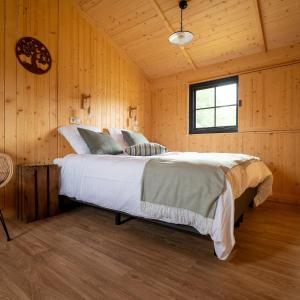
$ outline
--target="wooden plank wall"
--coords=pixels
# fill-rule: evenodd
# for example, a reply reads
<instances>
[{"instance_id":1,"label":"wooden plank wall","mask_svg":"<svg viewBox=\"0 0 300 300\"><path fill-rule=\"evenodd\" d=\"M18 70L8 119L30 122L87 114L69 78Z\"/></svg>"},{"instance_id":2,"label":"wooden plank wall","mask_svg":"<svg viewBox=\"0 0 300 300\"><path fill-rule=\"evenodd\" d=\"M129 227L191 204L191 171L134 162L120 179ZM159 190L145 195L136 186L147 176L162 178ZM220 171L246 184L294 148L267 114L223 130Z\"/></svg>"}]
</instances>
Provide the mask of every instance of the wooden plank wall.
<instances>
[{"instance_id":1,"label":"wooden plank wall","mask_svg":"<svg viewBox=\"0 0 300 300\"><path fill-rule=\"evenodd\" d=\"M95 26L87 16L82 13L72 1L59 1L59 19L60 23L66 23L59 26L58 43L62 47L59 47L58 62L58 125L67 124L70 116L75 115L79 116L83 119L85 124L92 124L102 128L113 127L120 127L125 128L133 125L128 123L128 106L133 105L138 107L138 119L141 130L149 137L150 131L149 123L150 113L150 86L148 82L138 69L128 59L110 40L107 36L99 31L95 31ZM92 109L92 117L88 118L87 114L80 109L81 103L80 97L83 93L92 95L91 103ZM70 151L69 146L62 137L59 137L59 157ZM65 48L63 45L69 45Z\"/></svg>"},{"instance_id":2,"label":"wooden plank wall","mask_svg":"<svg viewBox=\"0 0 300 300\"><path fill-rule=\"evenodd\" d=\"M4 86L5 82L4 77L4 67L5 63L4 54L5 53L4 44L5 39L4 22L2 21L0 23L0 151L4 151L4 135L5 137L4 128L4 110L5 104L4 106L5 96L5 90ZM5 1L0 1L0 19L4 20L5 11L4 2ZM4 207L4 189L0 189L0 207Z\"/></svg>"},{"instance_id":3,"label":"wooden plank wall","mask_svg":"<svg viewBox=\"0 0 300 300\"><path fill-rule=\"evenodd\" d=\"M167 146L170 150L189 151L237 152L252 154L261 157L271 169L274 175L274 200L300 204L300 74L300 63L283 66L271 67L264 70L248 72L241 72L239 86L239 96L243 101L243 106L239 108L239 132L226 134L202 134L188 135L188 90L189 82L205 81L209 79L219 78L222 73L220 69L215 67L216 77L206 78L214 68L191 73L184 73L152 81L152 96L153 140ZM239 74L235 70L241 71L242 63L232 63L230 69L223 70L223 74ZM283 50L282 59L286 59L286 54ZM247 60L246 69L250 67ZM257 60L252 63L257 64Z\"/></svg>"},{"instance_id":4,"label":"wooden plank wall","mask_svg":"<svg viewBox=\"0 0 300 300\"><path fill-rule=\"evenodd\" d=\"M128 120L128 105L138 105L138 119L141 130L150 135L149 120L151 111L150 100L150 87L148 81L142 73L87 16L80 9L73 0L0 0L0 150L10 154L15 164L24 163L47 163L72 151L70 147L57 133L57 127L69 123L69 116L80 116L83 124L92 124L101 128L112 127L129 127L133 125ZM35 75L27 71L17 62L15 54L15 43L21 36L33 36L42 41L50 51L53 61L51 71L44 75ZM15 213L16 189L16 180L15 176L5 190L0 190L0 205L8 213ZM83 93L92 95L91 103L92 111L92 117L88 118L87 114L80 109L81 97Z\"/></svg>"}]
</instances>

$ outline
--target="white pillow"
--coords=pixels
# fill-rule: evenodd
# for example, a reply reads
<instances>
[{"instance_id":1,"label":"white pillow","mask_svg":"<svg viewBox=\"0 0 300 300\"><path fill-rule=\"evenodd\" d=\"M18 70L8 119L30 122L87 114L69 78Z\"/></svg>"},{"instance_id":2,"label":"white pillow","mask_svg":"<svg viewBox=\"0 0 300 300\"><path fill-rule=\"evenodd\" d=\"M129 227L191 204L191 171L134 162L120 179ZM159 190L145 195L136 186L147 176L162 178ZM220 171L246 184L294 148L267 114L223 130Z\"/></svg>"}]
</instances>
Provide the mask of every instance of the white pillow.
<instances>
[{"instance_id":1,"label":"white pillow","mask_svg":"<svg viewBox=\"0 0 300 300\"><path fill-rule=\"evenodd\" d=\"M89 130L96 132L100 132L99 128L87 125L67 125L69 126L65 126L58 128L58 132L65 137L65 138L69 143L77 154L89 154L91 153L87 145L84 140L81 136L77 128L81 128Z\"/></svg>"},{"instance_id":2,"label":"white pillow","mask_svg":"<svg viewBox=\"0 0 300 300\"><path fill-rule=\"evenodd\" d=\"M122 130L126 130L127 129L113 128L108 128L108 131L111 137L118 143L120 147L124 150L129 146L125 141L123 137Z\"/></svg>"}]
</instances>

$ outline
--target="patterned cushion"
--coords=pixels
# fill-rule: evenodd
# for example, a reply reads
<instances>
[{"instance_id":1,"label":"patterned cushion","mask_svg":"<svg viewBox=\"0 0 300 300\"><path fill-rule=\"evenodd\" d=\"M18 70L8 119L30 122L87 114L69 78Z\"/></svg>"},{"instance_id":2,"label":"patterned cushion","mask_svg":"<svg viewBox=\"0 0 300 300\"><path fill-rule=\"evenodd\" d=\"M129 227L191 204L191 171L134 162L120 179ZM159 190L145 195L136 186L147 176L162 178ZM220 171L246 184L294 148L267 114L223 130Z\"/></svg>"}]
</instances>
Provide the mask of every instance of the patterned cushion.
<instances>
[{"instance_id":1,"label":"patterned cushion","mask_svg":"<svg viewBox=\"0 0 300 300\"><path fill-rule=\"evenodd\" d=\"M130 155L135 156L150 156L160 154L162 154L168 151L167 148L159 144L153 143L141 143L143 144L139 144L131 146L125 149L125 152Z\"/></svg>"}]
</instances>

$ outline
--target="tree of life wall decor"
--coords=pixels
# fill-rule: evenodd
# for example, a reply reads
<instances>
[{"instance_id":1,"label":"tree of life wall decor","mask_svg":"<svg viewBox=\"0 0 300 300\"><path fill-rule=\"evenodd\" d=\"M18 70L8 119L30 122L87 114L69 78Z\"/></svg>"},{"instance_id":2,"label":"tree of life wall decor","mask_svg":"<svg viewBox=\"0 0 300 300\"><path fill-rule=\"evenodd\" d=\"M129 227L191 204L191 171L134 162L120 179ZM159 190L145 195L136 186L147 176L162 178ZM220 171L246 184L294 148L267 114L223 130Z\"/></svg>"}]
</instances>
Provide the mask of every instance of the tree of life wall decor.
<instances>
[{"instance_id":1,"label":"tree of life wall decor","mask_svg":"<svg viewBox=\"0 0 300 300\"><path fill-rule=\"evenodd\" d=\"M45 45L38 40L32 37L24 37L19 39L16 45L16 54L19 61L24 68L33 73L38 74L43 74L50 70L52 61L51 56L48 50Z\"/></svg>"}]
</instances>

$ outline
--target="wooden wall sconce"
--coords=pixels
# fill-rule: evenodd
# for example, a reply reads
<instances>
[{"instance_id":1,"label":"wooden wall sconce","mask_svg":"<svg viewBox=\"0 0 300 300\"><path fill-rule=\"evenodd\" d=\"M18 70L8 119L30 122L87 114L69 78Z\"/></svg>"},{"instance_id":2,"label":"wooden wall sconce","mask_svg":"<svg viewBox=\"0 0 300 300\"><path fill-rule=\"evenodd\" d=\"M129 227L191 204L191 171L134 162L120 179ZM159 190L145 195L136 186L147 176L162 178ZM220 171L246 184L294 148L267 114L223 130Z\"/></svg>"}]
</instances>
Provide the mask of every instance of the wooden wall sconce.
<instances>
[{"instance_id":1,"label":"wooden wall sconce","mask_svg":"<svg viewBox=\"0 0 300 300\"><path fill-rule=\"evenodd\" d=\"M91 95L82 94L81 99L81 106L83 110L87 111L89 118L91 115Z\"/></svg>"},{"instance_id":2,"label":"wooden wall sconce","mask_svg":"<svg viewBox=\"0 0 300 300\"><path fill-rule=\"evenodd\" d=\"M137 108L136 106L129 106L129 118L132 119L133 117L133 112L135 111L134 119L136 120Z\"/></svg>"},{"instance_id":3,"label":"wooden wall sconce","mask_svg":"<svg viewBox=\"0 0 300 300\"><path fill-rule=\"evenodd\" d=\"M139 131L139 125L137 119L137 107L135 106L129 106L129 119L133 119L134 120L133 125L133 130L137 132Z\"/></svg>"}]
</instances>

